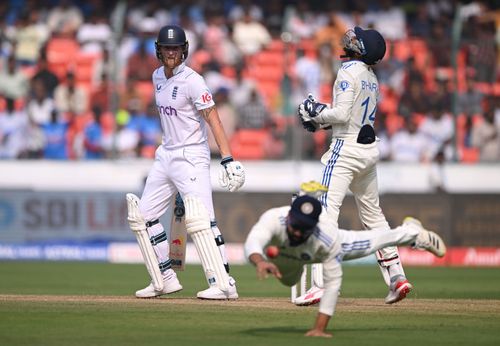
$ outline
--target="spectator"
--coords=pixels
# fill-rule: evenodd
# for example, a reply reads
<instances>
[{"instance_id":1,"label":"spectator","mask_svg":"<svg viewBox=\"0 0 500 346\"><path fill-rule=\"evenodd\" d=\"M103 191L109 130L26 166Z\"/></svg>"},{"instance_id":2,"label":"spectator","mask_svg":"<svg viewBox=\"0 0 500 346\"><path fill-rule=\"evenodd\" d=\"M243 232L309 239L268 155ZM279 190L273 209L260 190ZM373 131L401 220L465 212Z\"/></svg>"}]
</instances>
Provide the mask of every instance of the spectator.
<instances>
[{"instance_id":1,"label":"spectator","mask_svg":"<svg viewBox=\"0 0 500 346\"><path fill-rule=\"evenodd\" d=\"M433 24L432 29L432 33L427 44L431 53L433 60L433 65L437 68L449 68L451 65L451 54L452 50L451 41L452 41L450 35L446 26L442 21L440 21Z\"/></svg>"},{"instance_id":2,"label":"spectator","mask_svg":"<svg viewBox=\"0 0 500 346\"><path fill-rule=\"evenodd\" d=\"M7 99L11 99L15 101L20 99L24 99L27 95L29 86L29 82L26 76L18 66L14 55L10 55L4 67L0 73L0 96L1 96Z\"/></svg>"},{"instance_id":3,"label":"spectator","mask_svg":"<svg viewBox=\"0 0 500 346\"><path fill-rule=\"evenodd\" d=\"M393 0L382 0L378 2L379 4L379 9L366 12L364 19L366 23L373 23L373 28L380 32L387 40L393 41L402 40L407 37L406 26L406 15L402 7L398 5L395 5Z\"/></svg>"},{"instance_id":4,"label":"spectator","mask_svg":"<svg viewBox=\"0 0 500 346\"><path fill-rule=\"evenodd\" d=\"M237 108L238 116L238 128L251 129L263 129L267 127L271 124L271 120L269 112L255 88L251 93L249 102L238 109Z\"/></svg>"},{"instance_id":5,"label":"spectator","mask_svg":"<svg viewBox=\"0 0 500 346\"><path fill-rule=\"evenodd\" d=\"M496 121L493 107L487 107L487 108L484 114L484 121L475 124L472 130L472 144L479 149L480 154L479 159L482 162L500 162L500 124Z\"/></svg>"},{"instance_id":6,"label":"spectator","mask_svg":"<svg viewBox=\"0 0 500 346\"><path fill-rule=\"evenodd\" d=\"M16 45L15 52L16 58L19 63L27 65L32 65L36 64L43 46L49 37L50 33L48 28L40 18L39 10L33 8L28 12L22 13L20 26L15 36Z\"/></svg>"},{"instance_id":7,"label":"spectator","mask_svg":"<svg viewBox=\"0 0 500 346\"><path fill-rule=\"evenodd\" d=\"M252 20L261 22L264 18L262 8L250 0L239 0L232 6L229 12L228 17L230 23L235 23L238 21L242 20L244 16L248 13L252 19Z\"/></svg>"},{"instance_id":8,"label":"spectator","mask_svg":"<svg viewBox=\"0 0 500 346\"><path fill-rule=\"evenodd\" d=\"M241 20L239 20L234 24L233 33L233 39L236 45L242 54L246 56L249 55L253 55L259 52L271 42L271 37L269 32L266 27L259 22L253 19L249 11L246 10Z\"/></svg>"},{"instance_id":9,"label":"spectator","mask_svg":"<svg viewBox=\"0 0 500 346\"><path fill-rule=\"evenodd\" d=\"M436 85L435 89L430 92L426 93L426 99L432 107L437 107L441 109L445 112L450 113L451 111L451 94L448 88L448 84L447 80L440 80L436 80Z\"/></svg>"},{"instance_id":10,"label":"spectator","mask_svg":"<svg viewBox=\"0 0 500 346\"><path fill-rule=\"evenodd\" d=\"M29 120L27 126L23 130L22 138L24 143L22 152L20 153L19 158L24 159L39 159L43 158L44 148L46 144L46 140L45 135L41 127L37 124L28 116Z\"/></svg>"},{"instance_id":11,"label":"spectator","mask_svg":"<svg viewBox=\"0 0 500 346\"><path fill-rule=\"evenodd\" d=\"M40 81L46 89L48 97L54 97L54 92L59 83L59 78L48 68L48 64L47 59L45 54L43 54L38 61L37 71L32 78L31 82L32 84L36 81Z\"/></svg>"},{"instance_id":12,"label":"spectator","mask_svg":"<svg viewBox=\"0 0 500 346\"><path fill-rule=\"evenodd\" d=\"M69 153L68 134L68 129L69 123L64 120L59 120L59 115L57 111L53 111L51 115L51 119L48 123L43 125L42 127L46 141L44 149L44 159L63 160L67 160L69 157L68 151Z\"/></svg>"},{"instance_id":13,"label":"spectator","mask_svg":"<svg viewBox=\"0 0 500 346\"><path fill-rule=\"evenodd\" d=\"M92 107L92 119L86 126L84 130L84 146L85 152L84 157L87 159L100 159L106 157L106 152L104 144L104 131L102 127L101 122L102 110L97 106Z\"/></svg>"},{"instance_id":14,"label":"spectator","mask_svg":"<svg viewBox=\"0 0 500 346\"><path fill-rule=\"evenodd\" d=\"M426 153L427 141L426 137L420 132L418 132L418 127L414 118L408 116L405 120L405 126L393 135L391 139L391 159L397 162L418 163L423 161L425 153Z\"/></svg>"},{"instance_id":15,"label":"spectator","mask_svg":"<svg viewBox=\"0 0 500 346\"><path fill-rule=\"evenodd\" d=\"M429 114L424 119L420 125L419 132L424 135L428 143L425 157L427 161L432 161L440 150L444 150L445 158L449 161L452 157L452 147L450 146L454 131L454 125L452 117L449 113L444 112L443 108L436 106L432 106Z\"/></svg>"},{"instance_id":16,"label":"spectator","mask_svg":"<svg viewBox=\"0 0 500 346\"><path fill-rule=\"evenodd\" d=\"M268 0L263 5L265 14L263 20L265 25L268 29L270 33L273 38L280 38L282 30L283 24L283 19L284 5L282 0Z\"/></svg>"},{"instance_id":17,"label":"spectator","mask_svg":"<svg viewBox=\"0 0 500 346\"><path fill-rule=\"evenodd\" d=\"M398 107L398 112L401 116L406 117L410 117L416 113L419 114L425 114L429 111L430 107L427 96L424 93L424 85L416 80L411 80L408 88L406 88L401 96L400 101Z\"/></svg>"},{"instance_id":18,"label":"spectator","mask_svg":"<svg viewBox=\"0 0 500 346\"><path fill-rule=\"evenodd\" d=\"M483 95L475 86L474 80L469 77L466 81L466 90L458 95L458 109L460 113L468 117L472 117L474 115L483 113L482 112Z\"/></svg>"},{"instance_id":19,"label":"spectator","mask_svg":"<svg viewBox=\"0 0 500 346\"><path fill-rule=\"evenodd\" d=\"M23 109L16 111L14 105L14 100L10 99L6 99L6 109L2 112L0 112L0 159L16 159L21 153L23 149L25 139L23 136L25 127L27 126L28 120L26 113Z\"/></svg>"},{"instance_id":20,"label":"spectator","mask_svg":"<svg viewBox=\"0 0 500 346\"><path fill-rule=\"evenodd\" d=\"M235 65L241 58L238 48L235 45L231 40L229 29L226 24L226 20L222 12L216 11L214 10L207 14L207 26L203 33L203 37L202 38L204 47L211 53L214 60L221 65Z\"/></svg>"},{"instance_id":21,"label":"spectator","mask_svg":"<svg viewBox=\"0 0 500 346\"><path fill-rule=\"evenodd\" d=\"M379 157L380 161L386 161L390 159L391 149L391 143L386 124L388 115L385 111L379 110L377 115L377 119L374 123L374 127L376 135L378 139L377 145L379 150Z\"/></svg>"},{"instance_id":22,"label":"spectator","mask_svg":"<svg viewBox=\"0 0 500 346\"><path fill-rule=\"evenodd\" d=\"M328 21L326 25L321 27L315 32L314 37L315 44L318 49L324 45L329 45L331 50L334 55L338 57L344 53L340 44L342 38L347 29L343 22L339 17L336 11L331 11L328 15Z\"/></svg>"},{"instance_id":23,"label":"spectator","mask_svg":"<svg viewBox=\"0 0 500 346\"><path fill-rule=\"evenodd\" d=\"M112 31L105 14L98 11L92 11L87 19L78 29L76 36L76 38L79 43L83 53L96 54L101 54L103 50L109 43L112 37Z\"/></svg>"},{"instance_id":24,"label":"spectator","mask_svg":"<svg viewBox=\"0 0 500 346\"><path fill-rule=\"evenodd\" d=\"M124 110L135 109L139 111L144 111L144 103L141 95L138 91L137 85L138 81L132 77L126 84L126 89L120 93L119 98L119 109Z\"/></svg>"},{"instance_id":25,"label":"spectator","mask_svg":"<svg viewBox=\"0 0 500 346\"><path fill-rule=\"evenodd\" d=\"M90 98L90 108L92 109L96 107L100 108L104 113L110 110L111 106L110 102L112 101L110 96L112 91L107 72L103 73L101 77L101 81L93 91Z\"/></svg>"},{"instance_id":26,"label":"spectator","mask_svg":"<svg viewBox=\"0 0 500 346\"><path fill-rule=\"evenodd\" d=\"M141 113L141 117L138 117L137 129L140 135L140 156L149 158L153 158L156 150L158 146L161 142L162 135L162 131L157 109L155 102L150 102L147 108L145 113Z\"/></svg>"},{"instance_id":27,"label":"spectator","mask_svg":"<svg viewBox=\"0 0 500 346\"><path fill-rule=\"evenodd\" d=\"M321 67L316 57L312 51L305 51L301 49L297 49L297 57L294 68L295 75L297 79L296 100L292 103L299 104L305 94L311 93L314 95L320 95L321 71Z\"/></svg>"},{"instance_id":28,"label":"spectator","mask_svg":"<svg viewBox=\"0 0 500 346\"><path fill-rule=\"evenodd\" d=\"M430 37L431 31L431 21L429 20L429 16L428 11L426 6L416 6L416 12L413 16L409 18L409 23L408 28L409 32L409 36L417 37L426 39L426 38Z\"/></svg>"},{"instance_id":29,"label":"spectator","mask_svg":"<svg viewBox=\"0 0 500 346\"><path fill-rule=\"evenodd\" d=\"M229 98L232 105L237 109L249 102L252 93L256 88L257 86L254 80L245 77L242 68L236 68L236 75L235 84L229 95Z\"/></svg>"},{"instance_id":30,"label":"spectator","mask_svg":"<svg viewBox=\"0 0 500 346\"><path fill-rule=\"evenodd\" d=\"M285 16L289 20L285 23L286 31L290 32L295 40L298 41L305 39L307 40L313 38L314 34L318 28L318 22L317 17L311 9L309 1L303 0L298 0L295 6L289 6L286 11Z\"/></svg>"},{"instance_id":31,"label":"spectator","mask_svg":"<svg viewBox=\"0 0 500 346\"><path fill-rule=\"evenodd\" d=\"M80 26L83 22L83 16L81 11L78 7L74 5L72 0L60 0L58 5L55 6L50 9L47 16L47 23L53 35L59 37L74 38Z\"/></svg>"},{"instance_id":32,"label":"spectator","mask_svg":"<svg viewBox=\"0 0 500 346\"><path fill-rule=\"evenodd\" d=\"M65 83L57 85L54 93L56 109L70 119L74 116L82 115L87 109L87 92L83 89L77 86L74 73L72 71L67 71Z\"/></svg>"},{"instance_id":33,"label":"spectator","mask_svg":"<svg viewBox=\"0 0 500 346\"><path fill-rule=\"evenodd\" d=\"M48 94L48 92L42 80L40 79L34 79L32 83L32 91L33 97L29 101L27 105L27 112L29 117L31 121L40 126L43 125L48 124L51 120L52 115L55 110L55 105L54 101Z\"/></svg>"},{"instance_id":34,"label":"spectator","mask_svg":"<svg viewBox=\"0 0 500 346\"><path fill-rule=\"evenodd\" d=\"M139 146L140 140L140 135L138 131L134 128L128 125L130 121L130 114L124 110L120 110L116 116L116 123L117 127L114 136L115 136L114 140L116 153L118 158L133 158L138 156L137 150Z\"/></svg>"},{"instance_id":35,"label":"spectator","mask_svg":"<svg viewBox=\"0 0 500 346\"><path fill-rule=\"evenodd\" d=\"M127 63L127 71L128 79L131 79L139 81L150 81L152 73L159 65L158 61L156 56L150 54L146 49L146 41L142 39L139 43L137 51L132 54L129 59Z\"/></svg>"}]
</instances>

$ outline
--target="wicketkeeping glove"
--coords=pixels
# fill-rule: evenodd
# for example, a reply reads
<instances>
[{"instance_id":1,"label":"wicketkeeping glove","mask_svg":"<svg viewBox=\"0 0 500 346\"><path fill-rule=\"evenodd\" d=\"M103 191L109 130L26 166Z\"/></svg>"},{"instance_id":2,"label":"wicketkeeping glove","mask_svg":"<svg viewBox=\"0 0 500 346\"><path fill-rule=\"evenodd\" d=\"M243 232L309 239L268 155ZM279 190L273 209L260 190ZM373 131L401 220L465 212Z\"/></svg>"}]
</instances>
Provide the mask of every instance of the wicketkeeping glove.
<instances>
[{"instance_id":1,"label":"wicketkeeping glove","mask_svg":"<svg viewBox=\"0 0 500 346\"><path fill-rule=\"evenodd\" d=\"M319 128L319 124L314 121L314 118L318 116L328 105L322 103L316 102L312 94L309 94L307 98L299 105L298 112L299 118L303 126L307 131L311 132L315 132Z\"/></svg>"},{"instance_id":2,"label":"wicketkeeping glove","mask_svg":"<svg viewBox=\"0 0 500 346\"><path fill-rule=\"evenodd\" d=\"M222 167L219 174L219 182L222 188L226 188L231 192L237 191L244 184L245 180L245 174L243 166L239 161L234 161L230 155L229 157L223 158L221 162Z\"/></svg>"}]
</instances>

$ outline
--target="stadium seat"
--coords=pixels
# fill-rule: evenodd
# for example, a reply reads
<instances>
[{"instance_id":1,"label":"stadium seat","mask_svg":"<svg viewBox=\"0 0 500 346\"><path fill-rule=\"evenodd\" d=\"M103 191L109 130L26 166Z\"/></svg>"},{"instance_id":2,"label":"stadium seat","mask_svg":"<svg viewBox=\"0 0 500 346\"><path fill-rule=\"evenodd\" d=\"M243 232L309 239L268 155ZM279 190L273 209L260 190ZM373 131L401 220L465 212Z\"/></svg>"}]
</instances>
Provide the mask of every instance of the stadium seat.
<instances>
[{"instance_id":1,"label":"stadium seat","mask_svg":"<svg viewBox=\"0 0 500 346\"><path fill-rule=\"evenodd\" d=\"M148 105L153 99L153 86L151 82L147 81L138 81L135 85L137 91L141 96L144 105Z\"/></svg>"},{"instance_id":2,"label":"stadium seat","mask_svg":"<svg viewBox=\"0 0 500 346\"><path fill-rule=\"evenodd\" d=\"M245 160L260 160L265 158L265 144L269 139L270 134L267 129L238 129L233 135L230 140L232 149L234 156L240 159Z\"/></svg>"},{"instance_id":3,"label":"stadium seat","mask_svg":"<svg viewBox=\"0 0 500 346\"><path fill-rule=\"evenodd\" d=\"M74 61L80 49L80 47L76 40L64 38L52 38L47 44L47 59L49 63L58 62L63 62L70 63Z\"/></svg>"},{"instance_id":4,"label":"stadium seat","mask_svg":"<svg viewBox=\"0 0 500 346\"><path fill-rule=\"evenodd\" d=\"M93 82L96 63L101 59L101 55L91 54L78 54L75 58L74 70L77 82L88 82L92 83Z\"/></svg>"}]
</instances>

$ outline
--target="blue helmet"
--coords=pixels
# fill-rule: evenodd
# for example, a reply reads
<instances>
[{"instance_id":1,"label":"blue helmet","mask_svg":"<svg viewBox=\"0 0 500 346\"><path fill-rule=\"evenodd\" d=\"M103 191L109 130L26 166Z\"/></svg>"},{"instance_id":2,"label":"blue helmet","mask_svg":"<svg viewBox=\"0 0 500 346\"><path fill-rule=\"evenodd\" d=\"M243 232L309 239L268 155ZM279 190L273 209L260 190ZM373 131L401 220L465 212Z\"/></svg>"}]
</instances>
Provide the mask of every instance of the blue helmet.
<instances>
[{"instance_id":1,"label":"blue helmet","mask_svg":"<svg viewBox=\"0 0 500 346\"><path fill-rule=\"evenodd\" d=\"M353 30L347 31L342 40L343 46L346 53L345 57L351 57L353 53L361 54L361 60L369 65L374 65L381 61L385 54L386 50L386 44L384 39L378 31L372 29L366 30L356 26Z\"/></svg>"},{"instance_id":2,"label":"blue helmet","mask_svg":"<svg viewBox=\"0 0 500 346\"><path fill-rule=\"evenodd\" d=\"M184 61L188 56L189 44L186 38L186 34L182 28L176 25L166 25L160 29L157 39L155 43L156 54L158 59L162 60L162 56L159 47L162 46L182 46L183 50L183 57Z\"/></svg>"}]
</instances>

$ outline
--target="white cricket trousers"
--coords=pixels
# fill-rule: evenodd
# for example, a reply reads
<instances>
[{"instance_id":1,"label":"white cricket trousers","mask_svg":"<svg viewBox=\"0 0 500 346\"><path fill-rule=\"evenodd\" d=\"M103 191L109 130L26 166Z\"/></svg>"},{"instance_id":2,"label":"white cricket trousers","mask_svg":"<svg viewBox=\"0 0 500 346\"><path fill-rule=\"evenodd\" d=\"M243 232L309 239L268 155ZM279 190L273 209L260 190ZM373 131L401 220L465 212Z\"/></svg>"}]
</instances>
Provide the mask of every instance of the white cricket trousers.
<instances>
[{"instance_id":1,"label":"white cricket trousers","mask_svg":"<svg viewBox=\"0 0 500 346\"><path fill-rule=\"evenodd\" d=\"M207 143L196 145L192 145L177 149L168 150L161 146L156 150L154 163L148 175L139 206L142 214L146 221L158 220L165 212L169 216L168 227L170 227L176 193L180 192L181 196L194 195L198 197L207 209L211 220L215 221L210 174L210 153ZM153 246L163 273L172 267L169 257L169 243L162 223L157 223L147 229L149 237L159 241ZM224 263L228 269L224 244L219 244L218 247ZM220 231L213 221L211 228L215 238L221 237Z\"/></svg>"},{"instance_id":2,"label":"white cricket trousers","mask_svg":"<svg viewBox=\"0 0 500 346\"><path fill-rule=\"evenodd\" d=\"M327 216L337 227L340 208L349 189L353 192L360 219L366 229L391 229L379 205L379 200L376 165L379 158L377 142L369 144L359 144L352 138L334 138L329 150L324 154L321 160L325 166L322 179L322 184L328 186L328 192L321 197L322 204L326 207ZM377 251L377 257L381 266L389 266L400 262L397 247L390 246Z\"/></svg>"},{"instance_id":3,"label":"white cricket trousers","mask_svg":"<svg viewBox=\"0 0 500 346\"><path fill-rule=\"evenodd\" d=\"M325 292L320 303L319 312L329 315L333 315L342 281L342 261L360 258L373 253L382 248L398 245L409 245L414 243L421 229L417 226L413 224L404 224L395 229L389 230L351 231L339 230L337 241L340 248L335 245L336 252L330 255L328 261L323 262L323 275Z\"/></svg>"}]
</instances>

